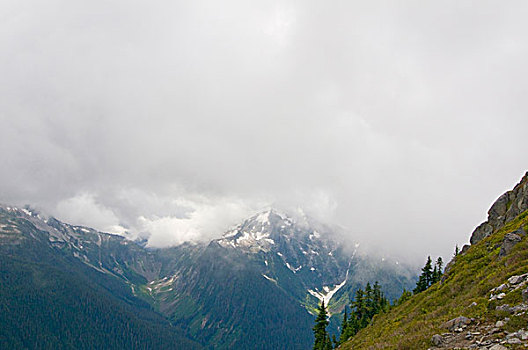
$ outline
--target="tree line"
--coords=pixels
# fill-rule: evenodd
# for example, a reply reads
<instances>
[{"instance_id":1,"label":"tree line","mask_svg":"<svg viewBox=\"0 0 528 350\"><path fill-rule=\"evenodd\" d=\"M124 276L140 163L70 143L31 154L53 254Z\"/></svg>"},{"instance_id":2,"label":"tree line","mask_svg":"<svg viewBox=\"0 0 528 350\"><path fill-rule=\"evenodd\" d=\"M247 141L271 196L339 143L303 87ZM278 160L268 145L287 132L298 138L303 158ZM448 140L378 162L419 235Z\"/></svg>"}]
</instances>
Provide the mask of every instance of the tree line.
<instances>
[{"instance_id":1,"label":"tree line","mask_svg":"<svg viewBox=\"0 0 528 350\"><path fill-rule=\"evenodd\" d=\"M328 325L328 318L326 308L323 301L319 307L315 325L313 329L315 338L313 350L330 350L335 348L357 333L361 329L366 327L375 315L381 312L386 312L390 307L390 302L384 295L378 282L372 285L368 282L364 290L360 288L355 292L355 297L350 303L350 315L348 315L346 308L341 327L341 332L338 340L335 336L331 338L326 329Z\"/></svg>"},{"instance_id":2,"label":"tree line","mask_svg":"<svg viewBox=\"0 0 528 350\"><path fill-rule=\"evenodd\" d=\"M326 308L323 300L319 307L317 316L313 330L315 339L314 343L313 350L329 350L334 349L356 334L362 329L368 326L375 315L381 313L386 312L392 307L402 304L413 295L424 291L437 282L440 281L443 274L443 260L439 256L434 265L430 256L427 259L412 293L404 289L399 299L395 300L392 305L381 290L381 285L376 281L373 286L368 282L364 290L360 288L356 291L354 299L350 301L350 314L348 314L346 305L343 320L341 326L339 339L336 339L335 335L331 337L326 329L329 323Z\"/></svg>"}]
</instances>

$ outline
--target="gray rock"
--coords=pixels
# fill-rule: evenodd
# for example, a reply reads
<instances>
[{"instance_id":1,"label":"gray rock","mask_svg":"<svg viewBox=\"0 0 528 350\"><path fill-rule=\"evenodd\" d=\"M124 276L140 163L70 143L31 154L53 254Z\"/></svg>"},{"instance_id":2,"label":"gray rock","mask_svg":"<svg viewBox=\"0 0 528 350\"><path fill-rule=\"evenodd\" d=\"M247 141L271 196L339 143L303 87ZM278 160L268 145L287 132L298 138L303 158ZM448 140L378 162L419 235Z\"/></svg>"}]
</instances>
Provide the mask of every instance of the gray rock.
<instances>
[{"instance_id":1,"label":"gray rock","mask_svg":"<svg viewBox=\"0 0 528 350\"><path fill-rule=\"evenodd\" d=\"M473 232L470 239L470 242L472 245L477 243L486 237L490 235L493 231L493 226L492 226L486 221L477 227Z\"/></svg>"},{"instance_id":2,"label":"gray rock","mask_svg":"<svg viewBox=\"0 0 528 350\"><path fill-rule=\"evenodd\" d=\"M500 328L504 326L505 324L505 322L504 322L500 320L496 322L495 326L496 328Z\"/></svg>"},{"instance_id":3,"label":"gray rock","mask_svg":"<svg viewBox=\"0 0 528 350\"><path fill-rule=\"evenodd\" d=\"M499 197L491 207L488 213L488 219L476 228L472 234L470 240L471 244L474 244L480 241L494 232L500 229L507 223L516 218L519 214L528 209L528 171L522 179L520 183L515 186L513 190L507 192Z\"/></svg>"},{"instance_id":4,"label":"gray rock","mask_svg":"<svg viewBox=\"0 0 528 350\"><path fill-rule=\"evenodd\" d=\"M470 247L470 245L467 245L467 244L463 246L459 254L463 255L467 252Z\"/></svg>"},{"instance_id":5,"label":"gray rock","mask_svg":"<svg viewBox=\"0 0 528 350\"><path fill-rule=\"evenodd\" d=\"M506 339L517 338L518 336L518 332L512 332L514 333L510 333L506 335Z\"/></svg>"},{"instance_id":6,"label":"gray rock","mask_svg":"<svg viewBox=\"0 0 528 350\"><path fill-rule=\"evenodd\" d=\"M517 312L526 311L528 310L528 305L524 304L521 304L514 306L512 309L513 312Z\"/></svg>"},{"instance_id":7,"label":"gray rock","mask_svg":"<svg viewBox=\"0 0 528 350\"><path fill-rule=\"evenodd\" d=\"M488 349L490 350L508 350L505 346L498 344L497 344L493 345L493 346Z\"/></svg>"},{"instance_id":8,"label":"gray rock","mask_svg":"<svg viewBox=\"0 0 528 350\"><path fill-rule=\"evenodd\" d=\"M525 281L528 277L528 274L524 274L522 275L518 275L512 276L508 279L508 283L513 286L514 286Z\"/></svg>"},{"instance_id":9,"label":"gray rock","mask_svg":"<svg viewBox=\"0 0 528 350\"><path fill-rule=\"evenodd\" d=\"M488 212L488 221L499 221L503 218L506 213L508 209L508 203L510 200L510 191L509 191L500 196L494 203Z\"/></svg>"},{"instance_id":10,"label":"gray rock","mask_svg":"<svg viewBox=\"0 0 528 350\"><path fill-rule=\"evenodd\" d=\"M501 300L506 297L506 294L505 293L501 293L499 294L495 297L499 300Z\"/></svg>"},{"instance_id":11,"label":"gray rock","mask_svg":"<svg viewBox=\"0 0 528 350\"><path fill-rule=\"evenodd\" d=\"M522 291L522 295L523 301L528 302L528 288L527 288Z\"/></svg>"},{"instance_id":12,"label":"gray rock","mask_svg":"<svg viewBox=\"0 0 528 350\"><path fill-rule=\"evenodd\" d=\"M518 235L514 233L507 233L504 238L501 247L499 254L499 257L503 257L510 253L514 246L521 241L521 237Z\"/></svg>"},{"instance_id":13,"label":"gray rock","mask_svg":"<svg viewBox=\"0 0 528 350\"><path fill-rule=\"evenodd\" d=\"M507 343L510 344L521 344L521 340L520 340L517 338L511 338L507 340Z\"/></svg>"},{"instance_id":14,"label":"gray rock","mask_svg":"<svg viewBox=\"0 0 528 350\"><path fill-rule=\"evenodd\" d=\"M471 323L471 319L468 318L463 316L458 317L450 320L444 323L442 327L447 328L451 331L455 331L453 330L463 327L461 326L466 326Z\"/></svg>"},{"instance_id":15,"label":"gray rock","mask_svg":"<svg viewBox=\"0 0 528 350\"><path fill-rule=\"evenodd\" d=\"M503 291L507 289L508 289L508 284L505 283L493 289L492 288L492 292Z\"/></svg>"},{"instance_id":16,"label":"gray rock","mask_svg":"<svg viewBox=\"0 0 528 350\"><path fill-rule=\"evenodd\" d=\"M441 335L437 334L433 335L431 342L434 346L439 346L443 345L444 341L443 337Z\"/></svg>"}]
</instances>

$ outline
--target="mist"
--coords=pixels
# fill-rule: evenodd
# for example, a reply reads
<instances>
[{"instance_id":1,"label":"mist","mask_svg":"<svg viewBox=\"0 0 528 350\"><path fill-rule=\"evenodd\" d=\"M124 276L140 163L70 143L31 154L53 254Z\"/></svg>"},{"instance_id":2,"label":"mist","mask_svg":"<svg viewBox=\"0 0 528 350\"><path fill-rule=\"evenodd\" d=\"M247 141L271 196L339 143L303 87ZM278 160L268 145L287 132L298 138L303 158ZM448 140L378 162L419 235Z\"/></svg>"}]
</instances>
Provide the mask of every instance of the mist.
<instances>
[{"instance_id":1,"label":"mist","mask_svg":"<svg viewBox=\"0 0 528 350\"><path fill-rule=\"evenodd\" d=\"M428 255L449 257L457 244L466 243L474 227L485 220L487 209L498 196L515 185L527 169L528 91L528 4L520 1L463 1L429 2L339 1L328 3L309 1L226 2L140 1L7 1L0 3L0 128L0 155L4 166L0 176L0 202L19 205L28 204L66 221L136 238L148 237L150 246L159 247L213 238L251 214L271 206L303 211L319 220L343 227L349 240L393 254L421 260Z\"/></svg>"}]
</instances>

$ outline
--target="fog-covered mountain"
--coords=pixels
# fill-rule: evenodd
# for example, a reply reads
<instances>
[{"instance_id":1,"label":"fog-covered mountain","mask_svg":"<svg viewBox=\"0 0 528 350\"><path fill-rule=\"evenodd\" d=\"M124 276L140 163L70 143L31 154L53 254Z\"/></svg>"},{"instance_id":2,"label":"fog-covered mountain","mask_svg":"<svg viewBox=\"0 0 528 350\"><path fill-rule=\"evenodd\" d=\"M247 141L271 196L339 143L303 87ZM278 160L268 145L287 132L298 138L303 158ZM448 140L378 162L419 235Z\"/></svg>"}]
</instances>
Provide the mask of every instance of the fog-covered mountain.
<instances>
[{"instance_id":1,"label":"fog-covered mountain","mask_svg":"<svg viewBox=\"0 0 528 350\"><path fill-rule=\"evenodd\" d=\"M354 246L348 250L332 231L323 225L313 224L307 219L299 222L273 209L257 214L229 230L221 237L206 243L186 243L176 247L153 250L119 236L99 232L90 228L70 225L53 218L45 218L27 209L20 209L3 206L0 210L0 246L3 260L22 262L12 268L8 263L2 273L2 278L15 274L24 274L29 281L12 284L12 288L22 288L31 294L35 284L54 278L52 273L38 277L29 272L41 269L65 270L61 277L66 281L70 278L89 288L100 288L102 293L113 300L108 305L109 314L121 312L122 308L131 308L139 321L148 323L148 327L139 325L138 329L150 329L150 321L161 324L157 333L141 333L147 341L152 334L156 334L160 340L177 336L191 345L219 349L306 349L312 345L313 312L322 299L330 306L332 330L336 330L341 312L357 288L369 282L379 281L388 297L395 297L414 283L413 274L407 269L390 260L365 256ZM24 321L7 312L1 316L3 339L20 339ZM6 305L23 303L15 295L4 291ZM64 306L60 298L56 303L47 304L43 310L50 312ZM71 341L59 332L56 342ZM73 289L63 292L68 296L79 294Z\"/></svg>"}]
</instances>

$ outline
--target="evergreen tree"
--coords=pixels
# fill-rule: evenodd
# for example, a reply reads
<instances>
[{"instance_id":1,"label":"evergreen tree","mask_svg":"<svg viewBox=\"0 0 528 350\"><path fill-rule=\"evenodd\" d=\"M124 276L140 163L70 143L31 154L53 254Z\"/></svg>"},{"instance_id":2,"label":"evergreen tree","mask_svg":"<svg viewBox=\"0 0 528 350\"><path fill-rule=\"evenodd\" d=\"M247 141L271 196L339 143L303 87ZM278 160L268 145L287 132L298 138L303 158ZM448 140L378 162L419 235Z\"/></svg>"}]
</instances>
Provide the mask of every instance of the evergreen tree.
<instances>
[{"instance_id":1,"label":"evergreen tree","mask_svg":"<svg viewBox=\"0 0 528 350\"><path fill-rule=\"evenodd\" d=\"M438 257L436 264L438 268L438 270L442 275L443 271L443 261L442 257Z\"/></svg>"},{"instance_id":2,"label":"evergreen tree","mask_svg":"<svg viewBox=\"0 0 528 350\"><path fill-rule=\"evenodd\" d=\"M458 254L459 256L459 249L458 245L456 245L454 254L455 258Z\"/></svg>"},{"instance_id":3,"label":"evergreen tree","mask_svg":"<svg viewBox=\"0 0 528 350\"><path fill-rule=\"evenodd\" d=\"M430 256L428 256L425 266L422 268L422 272L416 285L416 287L413 291L415 294L423 291L427 289L433 282L434 277L432 263Z\"/></svg>"},{"instance_id":4,"label":"evergreen tree","mask_svg":"<svg viewBox=\"0 0 528 350\"><path fill-rule=\"evenodd\" d=\"M433 279L433 274L432 261L430 256L428 256L426 263L426 264L422 270L422 272L425 276L425 280L428 288L432 283Z\"/></svg>"},{"instance_id":5,"label":"evergreen tree","mask_svg":"<svg viewBox=\"0 0 528 350\"><path fill-rule=\"evenodd\" d=\"M415 294L419 293L427 289L427 287L428 287L426 283L425 277L422 273L422 275L420 275L415 288L413 291L414 295Z\"/></svg>"},{"instance_id":6,"label":"evergreen tree","mask_svg":"<svg viewBox=\"0 0 528 350\"><path fill-rule=\"evenodd\" d=\"M342 343L350 337L355 335L360 329L365 328L376 314L386 311L389 306L389 302L382 293L381 287L377 281L373 286L368 282L364 291L360 287L356 292L355 299L351 303L351 309L350 316L342 323L347 327L343 327L340 338L340 343Z\"/></svg>"},{"instance_id":7,"label":"evergreen tree","mask_svg":"<svg viewBox=\"0 0 528 350\"><path fill-rule=\"evenodd\" d=\"M320 306L318 311L318 315L315 321L316 324L313 328L315 339L314 343L313 350L327 350L329 344L331 350L332 347L330 338L327 332L326 328L329 322L328 322L326 309L324 303L324 299Z\"/></svg>"},{"instance_id":8,"label":"evergreen tree","mask_svg":"<svg viewBox=\"0 0 528 350\"><path fill-rule=\"evenodd\" d=\"M343 320L341 326L341 331L339 339L339 344L341 344L348 339L347 334L349 325L347 312L347 308L345 305L345 308Z\"/></svg>"},{"instance_id":9,"label":"evergreen tree","mask_svg":"<svg viewBox=\"0 0 528 350\"><path fill-rule=\"evenodd\" d=\"M371 288L370 282L367 282L367 284L365 290L365 313L366 319L370 319L373 317L375 309L372 286Z\"/></svg>"},{"instance_id":10,"label":"evergreen tree","mask_svg":"<svg viewBox=\"0 0 528 350\"><path fill-rule=\"evenodd\" d=\"M434 267L433 274L433 284L441 280L441 279L443 272L443 261L441 257L438 257L438 258Z\"/></svg>"}]
</instances>

